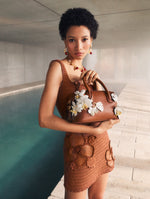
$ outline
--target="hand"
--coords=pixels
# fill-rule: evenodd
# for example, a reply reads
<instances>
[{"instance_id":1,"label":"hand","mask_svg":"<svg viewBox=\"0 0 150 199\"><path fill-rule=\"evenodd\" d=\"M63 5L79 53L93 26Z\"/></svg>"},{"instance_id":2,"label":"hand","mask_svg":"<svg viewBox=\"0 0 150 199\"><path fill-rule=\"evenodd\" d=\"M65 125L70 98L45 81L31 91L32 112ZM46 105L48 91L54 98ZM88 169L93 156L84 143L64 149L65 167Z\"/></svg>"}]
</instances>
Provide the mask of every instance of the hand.
<instances>
[{"instance_id":1,"label":"hand","mask_svg":"<svg viewBox=\"0 0 150 199\"><path fill-rule=\"evenodd\" d=\"M118 119L110 119L110 120L102 122L99 126L95 128L96 132L96 134L101 134L106 131L112 128L113 126L114 125L120 122L120 120Z\"/></svg>"},{"instance_id":2,"label":"hand","mask_svg":"<svg viewBox=\"0 0 150 199\"><path fill-rule=\"evenodd\" d=\"M82 72L80 77L83 78L84 76L86 81L89 85L93 85L94 81L98 78L99 78L98 72L97 74L95 71L89 70L88 71L84 71L83 74Z\"/></svg>"}]
</instances>

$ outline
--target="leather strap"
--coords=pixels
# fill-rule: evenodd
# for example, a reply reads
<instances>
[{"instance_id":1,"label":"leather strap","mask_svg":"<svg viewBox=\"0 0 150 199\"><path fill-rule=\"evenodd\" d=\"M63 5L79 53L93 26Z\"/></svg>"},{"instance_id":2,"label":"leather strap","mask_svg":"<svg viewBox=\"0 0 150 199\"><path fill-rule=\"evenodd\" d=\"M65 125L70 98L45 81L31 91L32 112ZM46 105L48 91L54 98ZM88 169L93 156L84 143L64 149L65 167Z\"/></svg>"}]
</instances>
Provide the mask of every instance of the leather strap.
<instances>
[{"instance_id":1,"label":"leather strap","mask_svg":"<svg viewBox=\"0 0 150 199\"><path fill-rule=\"evenodd\" d=\"M110 93L105 85L101 80L97 78L95 81L98 81L103 87L105 91L107 96L108 102L112 102L112 100L110 94ZM83 80L84 84L87 89L88 93L89 93L89 97L92 98L92 93L93 91L92 90L85 80L85 76L84 75Z\"/></svg>"}]
</instances>

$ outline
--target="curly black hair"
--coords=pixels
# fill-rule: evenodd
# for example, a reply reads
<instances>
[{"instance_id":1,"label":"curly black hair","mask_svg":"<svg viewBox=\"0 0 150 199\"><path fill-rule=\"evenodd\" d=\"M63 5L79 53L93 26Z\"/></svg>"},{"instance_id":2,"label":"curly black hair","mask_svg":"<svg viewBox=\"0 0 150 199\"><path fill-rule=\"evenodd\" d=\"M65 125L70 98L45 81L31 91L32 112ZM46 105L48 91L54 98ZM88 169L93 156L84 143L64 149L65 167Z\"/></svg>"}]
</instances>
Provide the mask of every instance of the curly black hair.
<instances>
[{"instance_id":1,"label":"curly black hair","mask_svg":"<svg viewBox=\"0 0 150 199\"><path fill-rule=\"evenodd\" d=\"M91 14L87 9L83 8L70 8L72 9L68 9L64 14L62 14L59 25L59 32L62 40L66 39L66 34L68 30L71 26L81 26L81 25L85 26L90 30L90 34L93 39L96 39L98 27L99 26L97 21L95 20L94 15Z\"/></svg>"}]
</instances>

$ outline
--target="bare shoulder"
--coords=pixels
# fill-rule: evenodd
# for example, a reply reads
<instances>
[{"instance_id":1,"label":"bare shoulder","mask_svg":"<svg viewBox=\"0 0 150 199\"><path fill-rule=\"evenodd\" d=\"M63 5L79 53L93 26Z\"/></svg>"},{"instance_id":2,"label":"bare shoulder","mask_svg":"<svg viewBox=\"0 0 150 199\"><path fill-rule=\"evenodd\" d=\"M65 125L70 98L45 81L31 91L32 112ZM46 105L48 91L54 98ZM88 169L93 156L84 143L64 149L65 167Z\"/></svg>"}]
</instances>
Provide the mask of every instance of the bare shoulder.
<instances>
[{"instance_id":1,"label":"bare shoulder","mask_svg":"<svg viewBox=\"0 0 150 199\"><path fill-rule=\"evenodd\" d=\"M49 71L54 71L61 72L61 65L58 61L54 60L52 60L49 65L49 70L47 71L51 70Z\"/></svg>"},{"instance_id":2,"label":"bare shoulder","mask_svg":"<svg viewBox=\"0 0 150 199\"><path fill-rule=\"evenodd\" d=\"M49 65L49 66L46 77L46 83L50 81L55 81L56 83L60 83L62 80L62 73L61 66L59 62L55 60L52 60Z\"/></svg>"}]
</instances>

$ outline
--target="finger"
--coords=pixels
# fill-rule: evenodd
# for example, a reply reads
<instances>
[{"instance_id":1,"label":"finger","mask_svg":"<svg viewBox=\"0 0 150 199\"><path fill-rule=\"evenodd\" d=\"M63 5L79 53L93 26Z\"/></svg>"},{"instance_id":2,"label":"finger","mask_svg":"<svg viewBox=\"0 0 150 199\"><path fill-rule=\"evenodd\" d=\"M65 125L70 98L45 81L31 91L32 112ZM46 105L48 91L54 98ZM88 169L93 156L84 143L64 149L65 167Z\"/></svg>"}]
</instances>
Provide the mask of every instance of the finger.
<instances>
[{"instance_id":1,"label":"finger","mask_svg":"<svg viewBox=\"0 0 150 199\"><path fill-rule=\"evenodd\" d=\"M94 75L95 77L95 72L93 70L89 76L89 83L95 82L93 80Z\"/></svg>"},{"instance_id":2,"label":"finger","mask_svg":"<svg viewBox=\"0 0 150 199\"><path fill-rule=\"evenodd\" d=\"M90 84L94 82L93 80L94 74L95 76L95 71L89 70L86 76L86 79Z\"/></svg>"},{"instance_id":3,"label":"finger","mask_svg":"<svg viewBox=\"0 0 150 199\"><path fill-rule=\"evenodd\" d=\"M112 128L114 123L113 124L113 120L111 118L109 121L109 127Z\"/></svg>"},{"instance_id":4,"label":"finger","mask_svg":"<svg viewBox=\"0 0 150 199\"><path fill-rule=\"evenodd\" d=\"M90 70L89 71L88 70L84 76L85 78L85 81L89 81L89 77L92 71Z\"/></svg>"},{"instance_id":5,"label":"finger","mask_svg":"<svg viewBox=\"0 0 150 199\"><path fill-rule=\"evenodd\" d=\"M88 71L83 71L80 76L82 79Z\"/></svg>"},{"instance_id":6,"label":"finger","mask_svg":"<svg viewBox=\"0 0 150 199\"><path fill-rule=\"evenodd\" d=\"M120 119L113 119L112 122L114 124L116 124L120 122Z\"/></svg>"},{"instance_id":7,"label":"finger","mask_svg":"<svg viewBox=\"0 0 150 199\"><path fill-rule=\"evenodd\" d=\"M94 72L92 71L89 76L88 79L89 84L93 83L92 79L93 81Z\"/></svg>"},{"instance_id":8,"label":"finger","mask_svg":"<svg viewBox=\"0 0 150 199\"><path fill-rule=\"evenodd\" d=\"M97 79L99 79L99 76L96 72L95 75L94 75L92 80L93 82Z\"/></svg>"}]
</instances>

